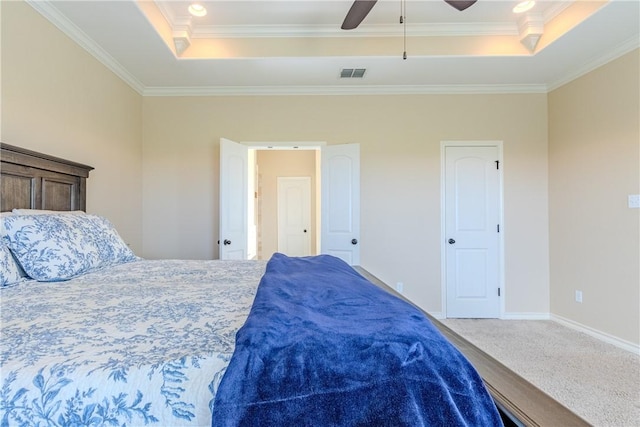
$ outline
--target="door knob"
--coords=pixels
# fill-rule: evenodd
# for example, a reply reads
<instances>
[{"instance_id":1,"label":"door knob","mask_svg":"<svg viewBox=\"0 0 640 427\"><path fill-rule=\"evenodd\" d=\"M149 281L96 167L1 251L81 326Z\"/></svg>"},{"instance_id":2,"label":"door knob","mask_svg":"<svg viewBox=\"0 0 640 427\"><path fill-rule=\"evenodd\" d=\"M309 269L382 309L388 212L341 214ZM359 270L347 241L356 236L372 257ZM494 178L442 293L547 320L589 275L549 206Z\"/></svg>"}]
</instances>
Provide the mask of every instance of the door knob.
<instances>
[{"instance_id":1,"label":"door knob","mask_svg":"<svg viewBox=\"0 0 640 427\"><path fill-rule=\"evenodd\" d=\"M223 243L225 244L223 245L230 245L231 243L231 241L227 239L225 239Z\"/></svg>"},{"instance_id":2,"label":"door knob","mask_svg":"<svg viewBox=\"0 0 640 427\"><path fill-rule=\"evenodd\" d=\"M454 244L455 242L455 240L451 238L448 240L449 245L450 244Z\"/></svg>"},{"instance_id":3,"label":"door knob","mask_svg":"<svg viewBox=\"0 0 640 427\"><path fill-rule=\"evenodd\" d=\"M354 238L354 239L351 240L352 245L356 245L358 242L358 240Z\"/></svg>"}]
</instances>

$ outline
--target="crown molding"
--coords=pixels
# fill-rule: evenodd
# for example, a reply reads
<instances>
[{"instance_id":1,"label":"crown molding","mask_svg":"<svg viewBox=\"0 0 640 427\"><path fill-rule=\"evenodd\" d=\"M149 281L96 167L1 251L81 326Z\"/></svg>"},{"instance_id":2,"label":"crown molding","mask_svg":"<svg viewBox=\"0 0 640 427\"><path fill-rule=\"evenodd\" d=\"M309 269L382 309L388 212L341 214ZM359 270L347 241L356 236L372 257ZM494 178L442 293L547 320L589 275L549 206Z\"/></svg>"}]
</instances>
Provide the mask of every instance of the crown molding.
<instances>
[{"instance_id":1,"label":"crown molding","mask_svg":"<svg viewBox=\"0 0 640 427\"><path fill-rule=\"evenodd\" d=\"M546 93L566 84L599 67L631 51L640 47L640 39L633 37L619 46L571 71L560 79L550 84L518 85L409 85L351 86L240 86L169 87L146 87L101 47L54 7L52 0L24 0L29 5L90 54L142 96L239 96L308 95L387 95L460 94L498 94L521 93ZM517 27L513 29L517 34Z\"/></svg>"},{"instance_id":2,"label":"crown molding","mask_svg":"<svg viewBox=\"0 0 640 427\"><path fill-rule=\"evenodd\" d=\"M543 14L543 19L545 24L547 23L562 13L566 9L573 4L576 0L568 0L561 2L555 3L548 7Z\"/></svg>"},{"instance_id":3,"label":"crown molding","mask_svg":"<svg viewBox=\"0 0 640 427\"><path fill-rule=\"evenodd\" d=\"M205 39L236 38L288 38L292 37L305 38L345 37L345 32L334 25L223 25L197 25L186 15L177 17L164 2L154 2L171 28L181 27L186 20L190 22L193 38ZM514 22L456 23L407 24L411 37L464 36L509 36L518 35L518 25L515 19ZM364 24L348 32L349 37L385 37L402 36L401 24ZM549 7L541 18L545 24L557 16L573 3L573 1L564 1Z\"/></svg>"},{"instance_id":4,"label":"crown molding","mask_svg":"<svg viewBox=\"0 0 640 427\"><path fill-rule=\"evenodd\" d=\"M117 61L78 27L62 14L55 7L50 0L26 0L24 1L70 38L120 78L139 94L143 94L145 86L130 73Z\"/></svg>"},{"instance_id":5,"label":"crown molding","mask_svg":"<svg viewBox=\"0 0 640 427\"><path fill-rule=\"evenodd\" d=\"M197 87L175 87L169 88L155 87L147 87L142 96L278 96L301 95L412 95L439 94L484 94L547 93L547 85L377 85L375 86L219 86Z\"/></svg>"},{"instance_id":6,"label":"crown molding","mask_svg":"<svg viewBox=\"0 0 640 427\"><path fill-rule=\"evenodd\" d=\"M233 26L220 25L216 26L201 26L193 25L192 30L193 38L205 39L236 38L286 38L290 37L305 38L332 38L347 37L347 32L333 26L292 25L288 26L277 25ZM452 36L489 36L518 35L517 22L513 23L471 23L449 24L407 24L407 29L411 37ZM387 24L383 25L363 25L348 32L349 37L390 37L403 35L402 26L398 24Z\"/></svg>"},{"instance_id":7,"label":"crown molding","mask_svg":"<svg viewBox=\"0 0 640 427\"><path fill-rule=\"evenodd\" d=\"M602 56L597 57L568 73L561 79L553 83L548 85L548 91L554 90L612 61L636 49L640 48L640 40L636 37L632 37L618 46L610 50Z\"/></svg>"}]
</instances>

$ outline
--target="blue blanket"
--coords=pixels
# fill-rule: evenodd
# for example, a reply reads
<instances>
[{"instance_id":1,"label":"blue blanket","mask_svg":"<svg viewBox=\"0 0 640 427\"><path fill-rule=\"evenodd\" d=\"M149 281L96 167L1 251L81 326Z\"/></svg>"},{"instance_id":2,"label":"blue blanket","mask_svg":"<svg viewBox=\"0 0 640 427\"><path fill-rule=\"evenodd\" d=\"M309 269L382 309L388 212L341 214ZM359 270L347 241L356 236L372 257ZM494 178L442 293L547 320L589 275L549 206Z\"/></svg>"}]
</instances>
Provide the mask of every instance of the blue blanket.
<instances>
[{"instance_id":1,"label":"blue blanket","mask_svg":"<svg viewBox=\"0 0 640 427\"><path fill-rule=\"evenodd\" d=\"M501 426L502 422L493 401L476 371L454 346L447 341L420 310L372 284L340 259L326 255L293 259L282 254L274 254L259 285L253 306L244 326L237 333L235 351L215 397L212 426L465 426Z\"/></svg>"}]
</instances>

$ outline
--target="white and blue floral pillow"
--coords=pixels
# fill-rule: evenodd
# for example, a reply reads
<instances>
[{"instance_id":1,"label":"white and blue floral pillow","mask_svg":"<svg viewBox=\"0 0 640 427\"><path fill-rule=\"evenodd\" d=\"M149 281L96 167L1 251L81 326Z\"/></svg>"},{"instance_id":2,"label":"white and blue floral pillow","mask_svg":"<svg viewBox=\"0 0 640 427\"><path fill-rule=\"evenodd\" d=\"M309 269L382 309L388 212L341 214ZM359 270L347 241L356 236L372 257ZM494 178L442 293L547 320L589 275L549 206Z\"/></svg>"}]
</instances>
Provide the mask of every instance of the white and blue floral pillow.
<instances>
[{"instance_id":1,"label":"white and blue floral pillow","mask_svg":"<svg viewBox=\"0 0 640 427\"><path fill-rule=\"evenodd\" d=\"M66 280L91 271L139 259L123 241L111 223L105 218L94 215L49 214L51 215L19 215L3 217L4 229L3 239L28 276L39 281L57 281Z\"/></svg>"},{"instance_id":2,"label":"white and blue floral pillow","mask_svg":"<svg viewBox=\"0 0 640 427\"><path fill-rule=\"evenodd\" d=\"M23 274L20 268L17 264L10 251L4 242L0 242L0 286L10 286L23 280Z\"/></svg>"}]
</instances>

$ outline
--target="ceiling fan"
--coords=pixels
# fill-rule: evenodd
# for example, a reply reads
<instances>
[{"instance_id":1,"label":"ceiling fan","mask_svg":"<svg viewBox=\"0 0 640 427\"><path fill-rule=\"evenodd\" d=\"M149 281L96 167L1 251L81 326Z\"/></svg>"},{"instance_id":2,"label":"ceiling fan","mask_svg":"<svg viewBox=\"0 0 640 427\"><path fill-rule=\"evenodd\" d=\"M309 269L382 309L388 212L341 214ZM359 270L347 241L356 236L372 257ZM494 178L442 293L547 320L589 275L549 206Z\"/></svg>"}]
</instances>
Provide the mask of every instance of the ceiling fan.
<instances>
[{"instance_id":1,"label":"ceiling fan","mask_svg":"<svg viewBox=\"0 0 640 427\"><path fill-rule=\"evenodd\" d=\"M354 29L363 21L378 0L355 0L345 18L341 27L342 29L347 30ZM478 0L443 0L447 3L460 11L462 11L474 4Z\"/></svg>"}]
</instances>

